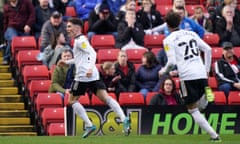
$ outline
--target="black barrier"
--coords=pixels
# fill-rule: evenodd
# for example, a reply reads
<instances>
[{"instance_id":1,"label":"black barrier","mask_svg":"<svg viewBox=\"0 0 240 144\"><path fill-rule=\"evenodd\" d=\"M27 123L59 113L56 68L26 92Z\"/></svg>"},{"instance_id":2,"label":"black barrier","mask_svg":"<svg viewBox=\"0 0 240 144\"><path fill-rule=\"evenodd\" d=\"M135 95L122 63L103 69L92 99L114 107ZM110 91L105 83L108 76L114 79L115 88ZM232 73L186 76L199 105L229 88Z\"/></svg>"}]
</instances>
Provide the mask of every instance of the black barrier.
<instances>
[{"instance_id":1,"label":"black barrier","mask_svg":"<svg viewBox=\"0 0 240 144\"><path fill-rule=\"evenodd\" d=\"M132 134L149 134L153 135L160 134L202 134L207 132L202 131L196 123L193 120L190 114L189 114L184 106L131 106L127 107L123 107L124 111L130 116L132 124ZM240 106L226 106L215 105L209 106L207 110L202 114L206 116L208 121L216 131L220 134L235 134L240 133ZM106 106L93 106L89 107L86 107L88 115L93 122L97 127L97 129L94 134L97 135L113 135L122 134L122 124L119 119L113 111ZM73 125L68 128L68 135L82 135L84 130L84 123L80 118L70 115L67 117L73 117L69 119L74 119L75 122L67 121Z\"/></svg>"}]
</instances>

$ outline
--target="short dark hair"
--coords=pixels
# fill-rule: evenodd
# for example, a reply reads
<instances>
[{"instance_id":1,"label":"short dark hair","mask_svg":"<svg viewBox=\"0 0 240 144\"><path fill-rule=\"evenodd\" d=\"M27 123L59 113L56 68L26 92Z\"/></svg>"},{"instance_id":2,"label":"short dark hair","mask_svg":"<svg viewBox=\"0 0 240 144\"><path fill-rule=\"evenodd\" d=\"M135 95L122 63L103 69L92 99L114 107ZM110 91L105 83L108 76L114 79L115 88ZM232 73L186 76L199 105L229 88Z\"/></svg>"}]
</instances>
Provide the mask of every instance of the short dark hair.
<instances>
[{"instance_id":1,"label":"short dark hair","mask_svg":"<svg viewBox=\"0 0 240 144\"><path fill-rule=\"evenodd\" d=\"M168 27L173 28L178 28L180 24L181 20L181 16L177 13L172 10L168 12L165 18L166 24L167 22Z\"/></svg>"},{"instance_id":2,"label":"short dark hair","mask_svg":"<svg viewBox=\"0 0 240 144\"><path fill-rule=\"evenodd\" d=\"M73 18L68 19L68 22L73 23L71 24L77 25L81 27L83 27L83 21L81 19L73 17Z\"/></svg>"}]
</instances>

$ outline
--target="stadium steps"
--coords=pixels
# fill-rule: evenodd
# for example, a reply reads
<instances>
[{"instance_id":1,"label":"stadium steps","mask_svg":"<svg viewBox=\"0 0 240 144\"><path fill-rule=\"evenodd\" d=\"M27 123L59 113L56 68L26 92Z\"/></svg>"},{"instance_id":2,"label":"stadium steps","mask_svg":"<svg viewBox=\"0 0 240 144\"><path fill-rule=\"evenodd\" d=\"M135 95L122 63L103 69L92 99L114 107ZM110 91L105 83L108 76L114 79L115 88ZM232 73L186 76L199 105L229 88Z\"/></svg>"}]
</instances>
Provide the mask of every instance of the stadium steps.
<instances>
[{"instance_id":1,"label":"stadium steps","mask_svg":"<svg viewBox=\"0 0 240 144\"><path fill-rule=\"evenodd\" d=\"M13 81L13 76L9 69L11 69L9 65L4 65L0 65L0 136L36 136L37 134L35 126L31 124L31 121L30 114L29 110L26 110L25 107L22 96L18 93L18 88L16 85L14 79ZM0 64L1 64L2 58L2 54L0 51Z\"/></svg>"}]
</instances>

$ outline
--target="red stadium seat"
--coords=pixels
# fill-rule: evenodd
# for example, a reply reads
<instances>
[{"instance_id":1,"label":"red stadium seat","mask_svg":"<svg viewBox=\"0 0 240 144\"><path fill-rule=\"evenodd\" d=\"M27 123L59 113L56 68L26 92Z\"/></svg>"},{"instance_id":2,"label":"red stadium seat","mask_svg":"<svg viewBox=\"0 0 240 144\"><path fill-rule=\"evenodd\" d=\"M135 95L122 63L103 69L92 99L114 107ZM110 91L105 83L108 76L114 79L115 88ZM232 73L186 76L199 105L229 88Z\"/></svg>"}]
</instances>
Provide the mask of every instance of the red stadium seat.
<instances>
[{"instance_id":1,"label":"red stadium seat","mask_svg":"<svg viewBox=\"0 0 240 144\"><path fill-rule=\"evenodd\" d=\"M178 77L173 77L174 83L175 81L176 89L179 90L180 88L180 78Z\"/></svg>"},{"instance_id":2,"label":"red stadium seat","mask_svg":"<svg viewBox=\"0 0 240 144\"><path fill-rule=\"evenodd\" d=\"M27 86L30 81L33 80L48 80L49 78L49 74L47 66L43 65L28 65L24 67L22 72L23 80L24 84Z\"/></svg>"},{"instance_id":3,"label":"red stadium seat","mask_svg":"<svg viewBox=\"0 0 240 144\"><path fill-rule=\"evenodd\" d=\"M21 74L23 66L28 65L42 65L42 61L37 61L36 57L39 53L39 50L22 50L18 52L16 61L17 63L18 69Z\"/></svg>"},{"instance_id":4,"label":"red stadium seat","mask_svg":"<svg viewBox=\"0 0 240 144\"><path fill-rule=\"evenodd\" d=\"M52 76L56 67L56 65L54 63L49 70L49 78L52 79Z\"/></svg>"},{"instance_id":5,"label":"red stadium seat","mask_svg":"<svg viewBox=\"0 0 240 144\"><path fill-rule=\"evenodd\" d=\"M13 62L15 62L16 58L16 53L17 55L18 51L23 50L30 50L37 49L37 44L34 36L17 36L12 39L11 47L11 51L13 59Z\"/></svg>"},{"instance_id":6,"label":"red stadium seat","mask_svg":"<svg viewBox=\"0 0 240 144\"><path fill-rule=\"evenodd\" d=\"M144 99L144 97L141 93L137 92L123 92L119 94L119 104L122 105L143 105L145 104Z\"/></svg>"},{"instance_id":7,"label":"red stadium seat","mask_svg":"<svg viewBox=\"0 0 240 144\"><path fill-rule=\"evenodd\" d=\"M194 9L197 7L201 7L202 8L204 13L208 12L207 11L203 5L195 4L197 5L190 4L185 6L188 14L190 16L194 14Z\"/></svg>"},{"instance_id":8,"label":"red stadium seat","mask_svg":"<svg viewBox=\"0 0 240 144\"><path fill-rule=\"evenodd\" d=\"M219 41L220 39L218 34L216 33L212 33L214 34L205 34L203 38L204 41L211 46L215 46L215 47L219 45Z\"/></svg>"},{"instance_id":9,"label":"red stadium seat","mask_svg":"<svg viewBox=\"0 0 240 144\"><path fill-rule=\"evenodd\" d=\"M49 124L52 123L64 123L64 109L63 107L59 108L60 107L56 108L47 108L43 109L43 110L41 114L42 123L44 131L47 132Z\"/></svg>"},{"instance_id":10,"label":"red stadium seat","mask_svg":"<svg viewBox=\"0 0 240 144\"><path fill-rule=\"evenodd\" d=\"M187 5L191 5L204 4L205 1L206 3L206 0L185 0L185 4Z\"/></svg>"},{"instance_id":11,"label":"red stadium seat","mask_svg":"<svg viewBox=\"0 0 240 144\"><path fill-rule=\"evenodd\" d=\"M157 47L162 48L163 46L163 39L166 37L162 34L158 35L145 35L144 38L144 47L145 47L150 49L155 47L155 48Z\"/></svg>"},{"instance_id":12,"label":"red stadium seat","mask_svg":"<svg viewBox=\"0 0 240 144\"><path fill-rule=\"evenodd\" d=\"M231 105L240 105L240 92L236 91L230 91L228 97L228 104Z\"/></svg>"},{"instance_id":13,"label":"red stadium seat","mask_svg":"<svg viewBox=\"0 0 240 144\"><path fill-rule=\"evenodd\" d=\"M134 63L142 63L142 58L143 54L148 50L144 49L127 49L126 52L128 56L128 60Z\"/></svg>"},{"instance_id":14,"label":"red stadium seat","mask_svg":"<svg viewBox=\"0 0 240 144\"><path fill-rule=\"evenodd\" d=\"M221 58L223 53L222 52L222 48L220 47L212 47L212 64L215 64L213 63Z\"/></svg>"},{"instance_id":15,"label":"red stadium seat","mask_svg":"<svg viewBox=\"0 0 240 144\"><path fill-rule=\"evenodd\" d=\"M28 93L29 91L28 96L30 96L31 101L33 102L33 101L39 92L40 93L47 93L51 84L51 80L31 80L28 87L27 86Z\"/></svg>"},{"instance_id":16,"label":"red stadium seat","mask_svg":"<svg viewBox=\"0 0 240 144\"><path fill-rule=\"evenodd\" d=\"M81 96L80 95L79 101L81 104L86 106L90 105L90 99L88 94L86 92L85 95Z\"/></svg>"},{"instance_id":17,"label":"red stadium seat","mask_svg":"<svg viewBox=\"0 0 240 144\"><path fill-rule=\"evenodd\" d=\"M120 50L121 49L114 48L116 49L99 49L97 52L97 60L99 64L101 64L106 61L111 61L113 62L117 60L118 54Z\"/></svg>"},{"instance_id":18,"label":"red stadium seat","mask_svg":"<svg viewBox=\"0 0 240 144\"><path fill-rule=\"evenodd\" d=\"M52 107L56 108L57 107L63 107L63 104L62 99L60 95L61 94L53 93L38 93L35 101L36 110L38 115L40 116L42 111L43 111L44 108Z\"/></svg>"},{"instance_id":19,"label":"red stadium seat","mask_svg":"<svg viewBox=\"0 0 240 144\"><path fill-rule=\"evenodd\" d=\"M65 124L63 123L51 123L51 125L50 123L47 131L47 135L52 136L65 136Z\"/></svg>"},{"instance_id":20,"label":"red stadium seat","mask_svg":"<svg viewBox=\"0 0 240 144\"><path fill-rule=\"evenodd\" d=\"M158 5L156 6L156 10L158 10L160 12L163 17L171 10L172 10L172 5Z\"/></svg>"},{"instance_id":21,"label":"red stadium seat","mask_svg":"<svg viewBox=\"0 0 240 144\"><path fill-rule=\"evenodd\" d=\"M158 5L172 5L173 4L173 0L155 0L155 4Z\"/></svg>"},{"instance_id":22,"label":"red stadium seat","mask_svg":"<svg viewBox=\"0 0 240 144\"><path fill-rule=\"evenodd\" d=\"M89 28L89 22L87 21L84 22L83 32L86 36L87 33Z\"/></svg>"},{"instance_id":23,"label":"red stadium seat","mask_svg":"<svg viewBox=\"0 0 240 144\"><path fill-rule=\"evenodd\" d=\"M209 77L208 79L208 83L210 87L214 90L217 90L218 89L217 82L216 78L214 77Z\"/></svg>"},{"instance_id":24,"label":"red stadium seat","mask_svg":"<svg viewBox=\"0 0 240 144\"><path fill-rule=\"evenodd\" d=\"M156 57L160 51L164 49L162 48L152 48L151 51L152 52L155 54Z\"/></svg>"},{"instance_id":25,"label":"red stadium seat","mask_svg":"<svg viewBox=\"0 0 240 144\"><path fill-rule=\"evenodd\" d=\"M135 71L136 72L137 72L139 68L142 64L138 63L134 63Z\"/></svg>"},{"instance_id":26,"label":"red stadium seat","mask_svg":"<svg viewBox=\"0 0 240 144\"><path fill-rule=\"evenodd\" d=\"M240 47L234 47L234 52L237 57L240 57Z\"/></svg>"},{"instance_id":27,"label":"red stadium seat","mask_svg":"<svg viewBox=\"0 0 240 144\"><path fill-rule=\"evenodd\" d=\"M96 105L107 105L99 99L95 94L93 94L91 100L91 105L95 106ZM113 99L117 100L116 94L114 93L109 93L107 94L113 98Z\"/></svg>"},{"instance_id":28,"label":"red stadium seat","mask_svg":"<svg viewBox=\"0 0 240 144\"><path fill-rule=\"evenodd\" d=\"M157 92L148 92L146 98L146 105L149 105L152 98L154 96L159 93Z\"/></svg>"},{"instance_id":29,"label":"red stadium seat","mask_svg":"<svg viewBox=\"0 0 240 144\"><path fill-rule=\"evenodd\" d=\"M95 50L104 49L114 48L115 44L115 40L113 35L109 34L102 35L98 34L97 35L93 35L91 39L91 43Z\"/></svg>"},{"instance_id":30,"label":"red stadium seat","mask_svg":"<svg viewBox=\"0 0 240 144\"><path fill-rule=\"evenodd\" d=\"M73 17L77 17L77 13L76 12L75 7L67 6L65 9L65 16Z\"/></svg>"},{"instance_id":31,"label":"red stadium seat","mask_svg":"<svg viewBox=\"0 0 240 144\"><path fill-rule=\"evenodd\" d=\"M213 91L215 97L214 102L216 105L226 105L227 103L226 97L223 91Z\"/></svg>"}]
</instances>

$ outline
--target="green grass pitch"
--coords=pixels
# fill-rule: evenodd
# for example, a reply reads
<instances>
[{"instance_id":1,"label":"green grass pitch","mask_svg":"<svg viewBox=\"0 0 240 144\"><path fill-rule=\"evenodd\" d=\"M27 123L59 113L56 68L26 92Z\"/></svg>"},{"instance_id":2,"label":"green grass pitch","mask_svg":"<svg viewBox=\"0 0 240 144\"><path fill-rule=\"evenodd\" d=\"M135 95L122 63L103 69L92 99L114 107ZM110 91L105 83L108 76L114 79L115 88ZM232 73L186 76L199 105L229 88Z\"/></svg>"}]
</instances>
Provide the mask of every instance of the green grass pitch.
<instances>
[{"instance_id":1,"label":"green grass pitch","mask_svg":"<svg viewBox=\"0 0 240 144\"><path fill-rule=\"evenodd\" d=\"M4 136L0 137L0 143L3 144L210 144L209 137L208 135L134 135L126 136L120 135L116 136L110 135L105 135L103 136L89 136L88 138L84 139L78 136L71 136L65 137L55 136L49 137L51 136L27 136L29 137L23 136ZM240 144L240 135L233 135L227 134L229 135L221 135L222 140L221 144Z\"/></svg>"}]
</instances>

